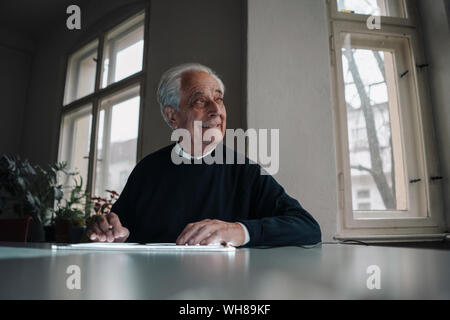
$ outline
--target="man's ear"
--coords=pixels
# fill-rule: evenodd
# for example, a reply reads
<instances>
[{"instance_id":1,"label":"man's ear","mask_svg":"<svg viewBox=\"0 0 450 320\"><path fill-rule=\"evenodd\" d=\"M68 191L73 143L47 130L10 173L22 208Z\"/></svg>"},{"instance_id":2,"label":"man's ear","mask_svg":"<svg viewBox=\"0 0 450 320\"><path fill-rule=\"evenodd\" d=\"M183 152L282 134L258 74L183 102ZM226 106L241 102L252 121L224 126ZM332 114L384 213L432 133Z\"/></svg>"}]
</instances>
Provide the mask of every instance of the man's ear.
<instances>
[{"instance_id":1,"label":"man's ear","mask_svg":"<svg viewBox=\"0 0 450 320\"><path fill-rule=\"evenodd\" d=\"M170 124L171 124L172 128L176 129L178 128L177 117L177 113L174 108L173 108L170 106L165 106L164 109L164 113Z\"/></svg>"}]
</instances>

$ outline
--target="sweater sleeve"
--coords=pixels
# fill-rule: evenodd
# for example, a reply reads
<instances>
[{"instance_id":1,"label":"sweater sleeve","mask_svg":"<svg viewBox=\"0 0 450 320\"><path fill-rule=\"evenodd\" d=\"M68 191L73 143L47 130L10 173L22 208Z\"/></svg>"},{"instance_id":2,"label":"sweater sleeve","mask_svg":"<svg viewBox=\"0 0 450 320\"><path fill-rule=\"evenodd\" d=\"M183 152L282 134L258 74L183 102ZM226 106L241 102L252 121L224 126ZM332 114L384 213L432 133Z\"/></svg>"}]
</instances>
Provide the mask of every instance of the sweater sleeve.
<instances>
[{"instance_id":1,"label":"sweater sleeve","mask_svg":"<svg viewBox=\"0 0 450 320\"><path fill-rule=\"evenodd\" d=\"M276 246L299 245L311 245L321 242L321 232L320 227L314 218L302 207L298 201L288 195L280 184L270 175L261 175L259 169L251 186L251 211L247 220L238 220L247 227L250 237L250 241L244 246Z\"/></svg>"}]
</instances>

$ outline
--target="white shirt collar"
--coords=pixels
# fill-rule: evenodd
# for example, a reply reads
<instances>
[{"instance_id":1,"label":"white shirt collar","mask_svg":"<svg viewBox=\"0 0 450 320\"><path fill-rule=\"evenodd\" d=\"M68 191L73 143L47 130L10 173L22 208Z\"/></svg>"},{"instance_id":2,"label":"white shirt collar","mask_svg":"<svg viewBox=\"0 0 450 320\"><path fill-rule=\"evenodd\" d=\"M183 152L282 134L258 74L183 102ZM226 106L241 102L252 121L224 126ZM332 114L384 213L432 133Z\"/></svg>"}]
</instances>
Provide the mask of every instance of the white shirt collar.
<instances>
[{"instance_id":1,"label":"white shirt collar","mask_svg":"<svg viewBox=\"0 0 450 320\"><path fill-rule=\"evenodd\" d=\"M175 151L175 153L189 160L190 160L193 158L198 159L196 160L201 159L207 156L212 153L215 149L217 145L205 154L202 154L204 155L198 157L194 157L189 154L183 150L179 144L180 143L176 143L174 147Z\"/></svg>"}]
</instances>

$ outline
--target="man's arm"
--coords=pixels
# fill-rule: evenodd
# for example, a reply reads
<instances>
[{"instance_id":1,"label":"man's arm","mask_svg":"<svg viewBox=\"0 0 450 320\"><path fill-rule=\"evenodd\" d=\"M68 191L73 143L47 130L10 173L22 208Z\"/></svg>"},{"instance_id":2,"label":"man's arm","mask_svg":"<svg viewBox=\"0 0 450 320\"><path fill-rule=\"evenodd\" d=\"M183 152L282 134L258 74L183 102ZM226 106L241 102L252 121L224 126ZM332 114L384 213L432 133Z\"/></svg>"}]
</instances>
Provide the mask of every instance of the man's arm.
<instances>
[{"instance_id":1,"label":"man's arm","mask_svg":"<svg viewBox=\"0 0 450 320\"><path fill-rule=\"evenodd\" d=\"M249 219L238 221L246 225L251 240L245 246L272 246L295 245L309 245L321 242L321 232L320 227L314 218L301 206L299 202L288 195L283 188L271 175L258 175L252 185L251 196L252 206Z\"/></svg>"}]
</instances>

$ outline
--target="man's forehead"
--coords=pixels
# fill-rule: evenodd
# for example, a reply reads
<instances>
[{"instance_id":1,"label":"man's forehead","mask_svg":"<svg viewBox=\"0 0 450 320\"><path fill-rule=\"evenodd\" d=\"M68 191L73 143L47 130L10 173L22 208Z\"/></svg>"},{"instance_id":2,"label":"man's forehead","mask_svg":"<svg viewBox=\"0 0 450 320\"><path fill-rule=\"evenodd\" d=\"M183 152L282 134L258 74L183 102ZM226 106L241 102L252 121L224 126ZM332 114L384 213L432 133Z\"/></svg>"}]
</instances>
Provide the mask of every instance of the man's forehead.
<instances>
[{"instance_id":1,"label":"man's forehead","mask_svg":"<svg viewBox=\"0 0 450 320\"><path fill-rule=\"evenodd\" d=\"M191 72L186 72L182 74L181 81L181 90L193 91L210 91L223 93L217 80L213 76L206 72L198 71L189 71Z\"/></svg>"}]
</instances>

